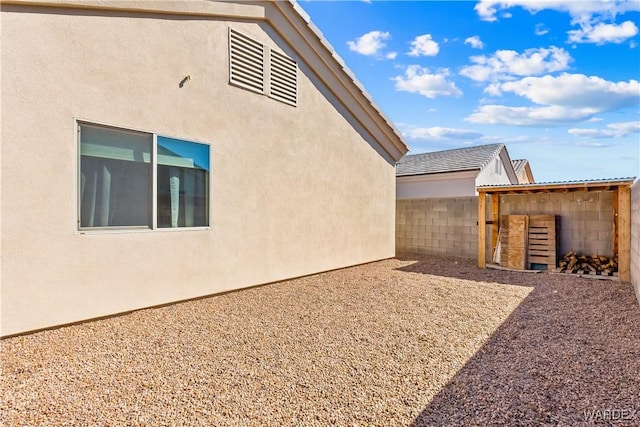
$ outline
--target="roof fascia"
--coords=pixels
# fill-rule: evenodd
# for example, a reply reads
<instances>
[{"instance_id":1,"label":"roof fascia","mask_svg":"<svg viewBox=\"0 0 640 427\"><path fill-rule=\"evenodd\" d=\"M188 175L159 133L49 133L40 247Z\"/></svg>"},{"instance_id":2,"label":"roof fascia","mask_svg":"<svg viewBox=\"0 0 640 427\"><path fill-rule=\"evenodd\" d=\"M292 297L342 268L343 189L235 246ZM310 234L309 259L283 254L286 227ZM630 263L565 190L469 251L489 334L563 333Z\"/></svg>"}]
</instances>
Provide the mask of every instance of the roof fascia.
<instances>
[{"instance_id":1,"label":"roof fascia","mask_svg":"<svg viewBox=\"0 0 640 427\"><path fill-rule=\"evenodd\" d=\"M506 146L503 145L499 152L499 155L503 164L505 170L508 176L511 183L516 185L519 181L518 178L507 150Z\"/></svg>"},{"instance_id":2,"label":"roof fascia","mask_svg":"<svg viewBox=\"0 0 640 427\"><path fill-rule=\"evenodd\" d=\"M529 182L534 183L535 183L535 181L530 165L527 160L527 162L525 164L525 171L529 180Z\"/></svg>"},{"instance_id":3,"label":"roof fascia","mask_svg":"<svg viewBox=\"0 0 640 427\"><path fill-rule=\"evenodd\" d=\"M271 14L267 10L267 19L273 27L308 64L317 74L317 76L364 128L368 130L379 145L397 162L409 150L399 133L376 105L363 87L315 26L308 19L307 14L293 1L271 1L274 10L278 10L278 14ZM285 26L299 35L301 40L315 55L311 58L302 51L298 44L291 40L284 30ZM349 97L340 96L340 93L349 93Z\"/></svg>"},{"instance_id":4,"label":"roof fascia","mask_svg":"<svg viewBox=\"0 0 640 427\"><path fill-rule=\"evenodd\" d=\"M635 178L631 179L616 179L596 181L560 182L556 183L523 184L517 185L483 186L477 187L477 191L490 194L497 193L517 193L540 192L557 192L580 191L607 191L611 190L615 187L630 187Z\"/></svg>"},{"instance_id":5,"label":"roof fascia","mask_svg":"<svg viewBox=\"0 0 640 427\"><path fill-rule=\"evenodd\" d=\"M46 7L117 11L126 12L148 13L174 15L221 17L228 17L264 20L265 16L264 7L247 3L246 4L214 1L175 1L161 0L149 1L123 0L117 1L101 0L1 0L3 5L18 5L38 7Z\"/></svg>"},{"instance_id":6,"label":"roof fascia","mask_svg":"<svg viewBox=\"0 0 640 427\"><path fill-rule=\"evenodd\" d=\"M441 181L460 179L475 179L481 170L478 169L474 169L470 170L456 171L422 174L397 176L396 178L397 182L418 182Z\"/></svg>"}]
</instances>

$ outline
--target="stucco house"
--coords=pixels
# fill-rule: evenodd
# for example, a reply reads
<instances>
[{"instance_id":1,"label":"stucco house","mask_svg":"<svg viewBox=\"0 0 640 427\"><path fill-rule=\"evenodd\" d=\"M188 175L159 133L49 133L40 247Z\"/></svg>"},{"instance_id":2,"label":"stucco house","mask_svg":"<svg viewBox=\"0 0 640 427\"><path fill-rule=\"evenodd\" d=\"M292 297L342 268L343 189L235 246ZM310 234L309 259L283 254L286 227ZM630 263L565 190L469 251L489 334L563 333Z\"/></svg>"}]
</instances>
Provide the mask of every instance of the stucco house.
<instances>
[{"instance_id":1,"label":"stucco house","mask_svg":"<svg viewBox=\"0 0 640 427\"><path fill-rule=\"evenodd\" d=\"M61 0L2 0L1 9L2 170L1 175L1 336L21 333L393 257L395 214L395 163L408 151L405 142L295 2L195 1L190 2Z\"/></svg>"},{"instance_id":2,"label":"stucco house","mask_svg":"<svg viewBox=\"0 0 640 427\"><path fill-rule=\"evenodd\" d=\"M512 161L513 167L518 179L518 184L530 184L535 183L535 181L530 165L529 161L526 159L517 159Z\"/></svg>"},{"instance_id":3,"label":"stucco house","mask_svg":"<svg viewBox=\"0 0 640 427\"><path fill-rule=\"evenodd\" d=\"M490 144L463 148L409 155L404 156L398 163L396 171L397 193L397 199L404 199L440 197L460 197L477 195L476 187L482 185L505 184L518 184L518 179L505 144Z\"/></svg>"}]
</instances>

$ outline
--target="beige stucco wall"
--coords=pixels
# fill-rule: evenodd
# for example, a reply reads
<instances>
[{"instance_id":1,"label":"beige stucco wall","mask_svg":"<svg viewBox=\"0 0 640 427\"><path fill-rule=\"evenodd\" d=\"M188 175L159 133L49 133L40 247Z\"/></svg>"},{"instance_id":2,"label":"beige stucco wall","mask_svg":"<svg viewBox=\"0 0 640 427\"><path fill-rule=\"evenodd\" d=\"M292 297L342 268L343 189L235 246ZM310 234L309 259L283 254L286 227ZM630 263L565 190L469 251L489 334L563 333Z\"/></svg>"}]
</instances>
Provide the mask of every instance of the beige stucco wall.
<instances>
[{"instance_id":1,"label":"beige stucco wall","mask_svg":"<svg viewBox=\"0 0 640 427\"><path fill-rule=\"evenodd\" d=\"M37 10L3 4L1 33L2 65L2 331L2 336L333 269L394 256L395 172L393 160L380 154L381 150L300 59L266 24L208 18L125 13ZM77 144L75 138L75 118L212 144L211 226L208 230L165 232L77 233ZM228 26L232 27L293 57L299 62L299 105L295 108L228 84ZM182 88L178 84L188 74L192 78Z\"/></svg>"}]
</instances>

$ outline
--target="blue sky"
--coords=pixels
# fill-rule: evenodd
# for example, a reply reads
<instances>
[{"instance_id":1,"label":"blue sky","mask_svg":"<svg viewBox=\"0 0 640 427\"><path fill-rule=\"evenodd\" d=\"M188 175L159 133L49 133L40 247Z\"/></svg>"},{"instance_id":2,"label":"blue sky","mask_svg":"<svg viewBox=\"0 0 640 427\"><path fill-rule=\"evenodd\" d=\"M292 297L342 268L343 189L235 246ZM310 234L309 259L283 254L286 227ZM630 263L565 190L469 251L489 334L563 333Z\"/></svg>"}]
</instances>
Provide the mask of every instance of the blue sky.
<instances>
[{"instance_id":1,"label":"blue sky","mask_svg":"<svg viewBox=\"0 0 640 427\"><path fill-rule=\"evenodd\" d=\"M640 176L640 1L515 0L449 1L342 1L300 0L299 3L407 142L411 154L494 143L505 143L512 159L528 158L537 182Z\"/></svg>"}]
</instances>

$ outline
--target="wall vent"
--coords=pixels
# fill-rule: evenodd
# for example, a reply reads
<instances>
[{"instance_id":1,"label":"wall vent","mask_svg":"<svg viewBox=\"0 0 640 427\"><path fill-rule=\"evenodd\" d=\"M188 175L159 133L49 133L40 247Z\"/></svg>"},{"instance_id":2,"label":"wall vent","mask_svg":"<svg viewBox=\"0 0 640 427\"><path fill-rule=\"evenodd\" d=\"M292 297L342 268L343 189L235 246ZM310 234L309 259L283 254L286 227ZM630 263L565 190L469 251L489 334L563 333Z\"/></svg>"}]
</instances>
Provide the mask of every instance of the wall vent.
<instances>
[{"instance_id":1,"label":"wall vent","mask_svg":"<svg viewBox=\"0 0 640 427\"><path fill-rule=\"evenodd\" d=\"M270 52L270 79L269 96L282 102L295 106L297 105L297 65L295 61L285 55L272 50Z\"/></svg>"},{"instance_id":2,"label":"wall vent","mask_svg":"<svg viewBox=\"0 0 640 427\"><path fill-rule=\"evenodd\" d=\"M272 50L268 47L234 30L229 27L229 53L230 57L229 66L230 83L254 92L266 95L273 99L297 107L297 73L298 69L296 61L282 53Z\"/></svg>"},{"instance_id":3,"label":"wall vent","mask_svg":"<svg viewBox=\"0 0 640 427\"><path fill-rule=\"evenodd\" d=\"M264 63L264 45L247 37L230 28L229 35L230 65L230 83L258 93L264 93L265 70Z\"/></svg>"}]
</instances>

